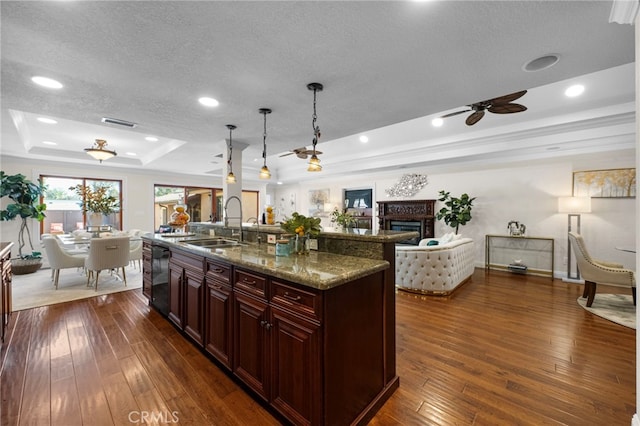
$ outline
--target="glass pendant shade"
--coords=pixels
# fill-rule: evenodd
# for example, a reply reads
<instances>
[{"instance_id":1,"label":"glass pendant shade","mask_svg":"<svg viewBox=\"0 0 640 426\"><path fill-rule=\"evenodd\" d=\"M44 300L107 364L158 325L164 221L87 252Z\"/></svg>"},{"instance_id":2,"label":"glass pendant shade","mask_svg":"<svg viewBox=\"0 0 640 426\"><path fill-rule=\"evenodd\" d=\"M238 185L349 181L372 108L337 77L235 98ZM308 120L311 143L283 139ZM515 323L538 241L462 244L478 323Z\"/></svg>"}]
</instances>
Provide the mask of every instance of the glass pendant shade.
<instances>
[{"instance_id":1,"label":"glass pendant shade","mask_svg":"<svg viewBox=\"0 0 640 426\"><path fill-rule=\"evenodd\" d=\"M271 174L270 171L266 165L261 168L259 176L262 179L269 179L271 178Z\"/></svg>"},{"instance_id":2,"label":"glass pendant shade","mask_svg":"<svg viewBox=\"0 0 640 426\"><path fill-rule=\"evenodd\" d=\"M234 174L232 173L234 172L229 172L226 178L226 182L229 183L236 183L236 179Z\"/></svg>"},{"instance_id":3,"label":"glass pendant shade","mask_svg":"<svg viewBox=\"0 0 640 426\"><path fill-rule=\"evenodd\" d=\"M93 147L84 149L86 153L95 159L100 161L100 164L104 160L110 159L118 154L114 151L104 148L107 144L106 140L96 139Z\"/></svg>"},{"instance_id":4,"label":"glass pendant shade","mask_svg":"<svg viewBox=\"0 0 640 426\"><path fill-rule=\"evenodd\" d=\"M317 172L322 171L322 166L320 165L320 161L316 154L313 154L311 157L309 162L307 171L312 172Z\"/></svg>"}]
</instances>

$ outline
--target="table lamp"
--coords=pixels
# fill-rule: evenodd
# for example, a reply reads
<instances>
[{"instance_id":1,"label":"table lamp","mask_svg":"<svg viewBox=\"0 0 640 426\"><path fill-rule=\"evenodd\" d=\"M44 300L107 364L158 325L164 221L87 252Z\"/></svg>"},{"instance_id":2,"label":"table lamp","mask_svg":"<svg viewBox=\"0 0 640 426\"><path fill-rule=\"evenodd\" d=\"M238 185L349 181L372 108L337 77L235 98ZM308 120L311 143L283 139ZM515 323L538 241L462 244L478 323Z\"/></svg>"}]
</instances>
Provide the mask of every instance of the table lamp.
<instances>
[{"instance_id":1,"label":"table lamp","mask_svg":"<svg viewBox=\"0 0 640 426\"><path fill-rule=\"evenodd\" d=\"M580 221L581 217L580 213L587 213L591 212L591 198L587 196L577 197L570 196L572 197L558 197L558 213L568 213L568 232L573 231L572 224L575 220L576 226L575 230L580 235ZM581 280L579 269L576 264L575 273L573 275L571 256L571 245L569 240L567 240L568 253L567 260L567 277L564 281L580 282Z\"/></svg>"}]
</instances>

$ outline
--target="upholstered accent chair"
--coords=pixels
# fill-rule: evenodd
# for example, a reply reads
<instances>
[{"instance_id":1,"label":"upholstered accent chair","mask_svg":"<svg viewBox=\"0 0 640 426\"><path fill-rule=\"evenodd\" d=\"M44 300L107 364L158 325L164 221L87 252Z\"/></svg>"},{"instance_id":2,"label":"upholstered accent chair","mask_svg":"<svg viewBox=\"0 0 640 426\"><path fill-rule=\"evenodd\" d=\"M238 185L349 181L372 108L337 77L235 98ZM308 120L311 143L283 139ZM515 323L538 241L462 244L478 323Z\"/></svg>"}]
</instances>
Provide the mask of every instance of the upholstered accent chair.
<instances>
[{"instance_id":1,"label":"upholstered accent chair","mask_svg":"<svg viewBox=\"0 0 640 426\"><path fill-rule=\"evenodd\" d=\"M52 277L56 290L58 289L60 270L70 268L83 268L87 254L69 254L62 248L55 237L48 237L43 238L42 243L47 259L52 271Z\"/></svg>"},{"instance_id":2,"label":"upholstered accent chair","mask_svg":"<svg viewBox=\"0 0 640 426\"><path fill-rule=\"evenodd\" d=\"M596 289L598 283L608 285L631 288L634 306L636 303L636 284L634 271L625 268L620 264L593 259L589 254L587 250L583 239L581 235L573 232L569 232L569 240L575 255L579 271L585 281L585 285L583 293L583 297L587 298L586 307L592 306L595 297Z\"/></svg>"},{"instance_id":3,"label":"upholstered accent chair","mask_svg":"<svg viewBox=\"0 0 640 426\"><path fill-rule=\"evenodd\" d=\"M123 237L91 238L89 253L84 265L88 272L87 285L89 287L94 270L96 272L95 279L95 290L98 291L98 283L100 271L105 270L115 270L117 274L118 269L122 269L122 278L126 287L126 278L125 267L129 264L130 250L130 239L127 235Z\"/></svg>"}]
</instances>

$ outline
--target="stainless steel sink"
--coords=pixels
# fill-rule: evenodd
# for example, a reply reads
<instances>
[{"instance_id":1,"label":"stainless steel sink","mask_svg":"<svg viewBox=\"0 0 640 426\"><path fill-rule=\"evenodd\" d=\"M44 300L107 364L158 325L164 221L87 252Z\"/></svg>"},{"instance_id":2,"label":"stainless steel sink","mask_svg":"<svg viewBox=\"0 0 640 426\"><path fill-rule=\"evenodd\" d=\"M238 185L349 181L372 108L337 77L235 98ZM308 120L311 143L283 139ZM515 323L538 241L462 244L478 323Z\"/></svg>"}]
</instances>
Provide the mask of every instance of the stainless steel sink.
<instances>
[{"instance_id":1,"label":"stainless steel sink","mask_svg":"<svg viewBox=\"0 0 640 426\"><path fill-rule=\"evenodd\" d=\"M203 248L218 248L234 246L245 245L237 240L226 239L222 238L206 238L208 239L191 240L187 239L178 241L191 246Z\"/></svg>"}]
</instances>

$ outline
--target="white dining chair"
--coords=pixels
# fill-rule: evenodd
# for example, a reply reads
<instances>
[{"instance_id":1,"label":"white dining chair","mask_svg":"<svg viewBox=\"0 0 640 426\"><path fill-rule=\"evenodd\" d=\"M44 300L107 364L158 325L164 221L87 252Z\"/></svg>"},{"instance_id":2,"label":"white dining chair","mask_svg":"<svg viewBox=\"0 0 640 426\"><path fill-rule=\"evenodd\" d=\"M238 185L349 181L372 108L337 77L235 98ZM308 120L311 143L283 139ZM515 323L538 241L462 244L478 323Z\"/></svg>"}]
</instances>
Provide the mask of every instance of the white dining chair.
<instances>
[{"instance_id":1,"label":"white dining chair","mask_svg":"<svg viewBox=\"0 0 640 426\"><path fill-rule=\"evenodd\" d=\"M122 279L126 287L126 276L125 267L129 264L130 248L130 241L129 237L109 237L107 238L92 238L90 243L89 252L84 264L85 268L88 273L87 286L90 286L94 271L96 272L95 277L95 290L98 291L98 283L100 271L105 270L115 270L117 275L118 268L122 270Z\"/></svg>"},{"instance_id":2,"label":"white dining chair","mask_svg":"<svg viewBox=\"0 0 640 426\"><path fill-rule=\"evenodd\" d=\"M129 260L131 265L132 263L135 269L136 262L138 264L138 268L141 272L141 268L142 252L143 244L142 239L136 239L130 240L130 253Z\"/></svg>"},{"instance_id":3,"label":"white dining chair","mask_svg":"<svg viewBox=\"0 0 640 426\"><path fill-rule=\"evenodd\" d=\"M62 248L55 238L43 238L42 243L49 264L52 270L52 277L56 290L58 289L60 270L70 268L80 268L84 267L87 256L86 254L69 254Z\"/></svg>"}]
</instances>

